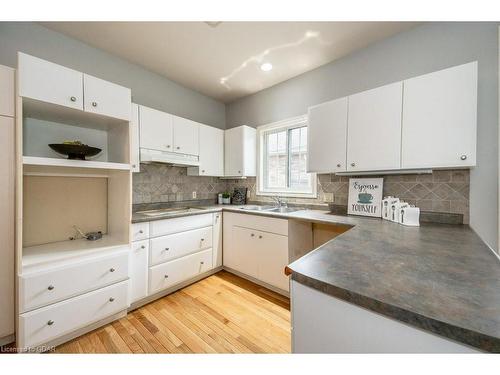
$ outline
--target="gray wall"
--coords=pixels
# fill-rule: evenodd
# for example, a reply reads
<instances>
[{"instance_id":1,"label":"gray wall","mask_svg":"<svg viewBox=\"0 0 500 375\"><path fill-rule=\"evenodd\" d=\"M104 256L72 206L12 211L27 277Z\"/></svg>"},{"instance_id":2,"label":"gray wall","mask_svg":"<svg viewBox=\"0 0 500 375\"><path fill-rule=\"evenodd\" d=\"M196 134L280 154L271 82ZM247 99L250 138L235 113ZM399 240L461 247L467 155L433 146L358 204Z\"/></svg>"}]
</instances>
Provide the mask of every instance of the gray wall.
<instances>
[{"instance_id":1,"label":"gray wall","mask_svg":"<svg viewBox=\"0 0 500 375\"><path fill-rule=\"evenodd\" d=\"M226 106L226 123L228 128L244 124L254 126L304 114L309 106L396 81L475 60L479 61L478 122L478 144L477 167L470 171L470 225L490 247L497 249L498 231L498 29L498 23L428 23L379 42L357 52L253 95L234 101Z\"/></svg>"},{"instance_id":2,"label":"gray wall","mask_svg":"<svg viewBox=\"0 0 500 375\"><path fill-rule=\"evenodd\" d=\"M18 50L95 76L122 85L131 88L134 102L162 110L177 115L220 128L225 128L225 108L224 104L178 84L163 77L108 53L34 23L26 22L0 22L0 64L15 67Z\"/></svg>"}]
</instances>

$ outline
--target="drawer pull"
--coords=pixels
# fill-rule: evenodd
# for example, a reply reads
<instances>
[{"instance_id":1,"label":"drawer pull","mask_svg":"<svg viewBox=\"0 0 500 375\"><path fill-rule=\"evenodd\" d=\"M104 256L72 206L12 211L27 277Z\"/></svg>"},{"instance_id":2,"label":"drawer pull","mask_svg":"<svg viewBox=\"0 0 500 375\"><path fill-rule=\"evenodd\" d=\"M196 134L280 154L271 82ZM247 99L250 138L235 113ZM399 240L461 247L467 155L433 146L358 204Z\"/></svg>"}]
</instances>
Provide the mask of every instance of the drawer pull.
<instances>
[{"instance_id":1,"label":"drawer pull","mask_svg":"<svg viewBox=\"0 0 500 375\"><path fill-rule=\"evenodd\" d=\"M49 320L47 323L47 325L51 326L52 324L53 326L54 322L53 320Z\"/></svg>"},{"instance_id":2,"label":"drawer pull","mask_svg":"<svg viewBox=\"0 0 500 375\"><path fill-rule=\"evenodd\" d=\"M110 268L109 272L110 271L111 272L115 272L115 269L114 268Z\"/></svg>"},{"instance_id":3,"label":"drawer pull","mask_svg":"<svg viewBox=\"0 0 500 375\"><path fill-rule=\"evenodd\" d=\"M200 261L200 264L203 265L205 263L202 261Z\"/></svg>"},{"instance_id":4,"label":"drawer pull","mask_svg":"<svg viewBox=\"0 0 500 375\"><path fill-rule=\"evenodd\" d=\"M164 275L164 278L167 279L168 279L168 275Z\"/></svg>"},{"instance_id":5,"label":"drawer pull","mask_svg":"<svg viewBox=\"0 0 500 375\"><path fill-rule=\"evenodd\" d=\"M110 297L109 300L109 302L114 302L115 299L112 297Z\"/></svg>"},{"instance_id":6,"label":"drawer pull","mask_svg":"<svg viewBox=\"0 0 500 375\"><path fill-rule=\"evenodd\" d=\"M143 245L141 245L141 249L145 249L145 246Z\"/></svg>"},{"instance_id":7,"label":"drawer pull","mask_svg":"<svg viewBox=\"0 0 500 375\"><path fill-rule=\"evenodd\" d=\"M163 250L165 251L169 251L169 247L167 247Z\"/></svg>"},{"instance_id":8,"label":"drawer pull","mask_svg":"<svg viewBox=\"0 0 500 375\"><path fill-rule=\"evenodd\" d=\"M47 289L50 291L54 289L54 286L53 285L49 285Z\"/></svg>"},{"instance_id":9,"label":"drawer pull","mask_svg":"<svg viewBox=\"0 0 500 375\"><path fill-rule=\"evenodd\" d=\"M142 234L144 233L143 230L139 230L139 233Z\"/></svg>"},{"instance_id":10,"label":"drawer pull","mask_svg":"<svg viewBox=\"0 0 500 375\"><path fill-rule=\"evenodd\" d=\"M201 241L204 241L206 239L202 238L201 237Z\"/></svg>"}]
</instances>

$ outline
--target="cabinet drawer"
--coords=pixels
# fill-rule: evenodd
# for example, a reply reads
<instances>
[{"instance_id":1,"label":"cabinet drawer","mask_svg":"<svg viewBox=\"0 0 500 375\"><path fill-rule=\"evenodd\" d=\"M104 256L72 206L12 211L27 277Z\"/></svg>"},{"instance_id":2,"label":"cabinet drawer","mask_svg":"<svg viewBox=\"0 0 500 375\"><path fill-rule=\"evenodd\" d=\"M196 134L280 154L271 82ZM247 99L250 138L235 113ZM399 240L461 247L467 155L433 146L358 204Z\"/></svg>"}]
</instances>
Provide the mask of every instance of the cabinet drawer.
<instances>
[{"instance_id":1,"label":"cabinet drawer","mask_svg":"<svg viewBox=\"0 0 500 375\"><path fill-rule=\"evenodd\" d=\"M183 232L155 238L150 240L150 265L152 266L161 263L212 247L212 226L203 228L191 230Z\"/></svg>"},{"instance_id":2,"label":"cabinet drawer","mask_svg":"<svg viewBox=\"0 0 500 375\"><path fill-rule=\"evenodd\" d=\"M206 227L212 225L213 215L212 213L206 214L194 215L176 218L154 221L150 223L150 237L156 237L170 234L189 230L194 229Z\"/></svg>"},{"instance_id":3,"label":"cabinet drawer","mask_svg":"<svg viewBox=\"0 0 500 375\"><path fill-rule=\"evenodd\" d=\"M20 347L31 347L46 343L59 337L81 328L119 312L127 308L127 299L128 281L124 281L119 283L60 302L59 303L20 315L19 324Z\"/></svg>"},{"instance_id":4,"label":"cabinet drawer","mask_svg":"<svg viewBox=\"0 0 500 375\"><path fill-rule=\"evenodd\" d=\"M19 295L20 301L20 311L24 312L62 300L79 294L124 280L128 278L128 247L127 250L114 254L110 256L102 257L88 261L61 267L52 271L23 275L20 276L20 291Z\"/></svg>"},{"instance_id":5,"label":"cabinet drawer","mask_svg":"<svg viewBox=\"0 0 500 375\"><path fill-rule=\"evenodd\" d=\"M142 223L138 223L132 224L132 241L136 241L143 240L149 238L149 222L146 222Z\"/></svg>"},{"instance_id":6,"label":"cabinet drawer","mask_svg":"<svg viewBox=\"0 0 500 375\"><path fill-rule=\"evenodd\" d=\"M150 268L149 277L149 293L152 294L173 286L212 269L212 249L209 249L193 254L156 266Z\"/></svg>"}]
</instances>

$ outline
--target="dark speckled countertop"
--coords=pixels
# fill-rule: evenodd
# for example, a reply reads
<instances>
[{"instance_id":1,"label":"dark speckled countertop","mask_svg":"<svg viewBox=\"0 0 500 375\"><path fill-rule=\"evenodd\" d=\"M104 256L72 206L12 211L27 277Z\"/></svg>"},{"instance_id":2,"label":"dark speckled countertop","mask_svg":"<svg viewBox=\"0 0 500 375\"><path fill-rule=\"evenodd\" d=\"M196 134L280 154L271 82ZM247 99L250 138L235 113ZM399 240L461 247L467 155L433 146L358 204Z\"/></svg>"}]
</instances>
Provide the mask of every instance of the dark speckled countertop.
<instances>
[{"instance_id":1,"label":"dark speckled countertop","mask_svg":"<svg viewBox=\"0 0 500 375\"><path fill-rule=\"evenodd\" d=\"M493 253L469 227L464 225L426 224L419 227L407 227L379 219L333 215L317 210L305 210L286 214L240 210L238 206L223 206L225 210L291 219L334 224L351 225L351 229L290 264L293 280L354 304L459 342L490 352L500 352L500 261ZM220 211L222 207L213 205L198 213ZM136 221L147 221L136 216Z\"/></svg>"}]
</instances>

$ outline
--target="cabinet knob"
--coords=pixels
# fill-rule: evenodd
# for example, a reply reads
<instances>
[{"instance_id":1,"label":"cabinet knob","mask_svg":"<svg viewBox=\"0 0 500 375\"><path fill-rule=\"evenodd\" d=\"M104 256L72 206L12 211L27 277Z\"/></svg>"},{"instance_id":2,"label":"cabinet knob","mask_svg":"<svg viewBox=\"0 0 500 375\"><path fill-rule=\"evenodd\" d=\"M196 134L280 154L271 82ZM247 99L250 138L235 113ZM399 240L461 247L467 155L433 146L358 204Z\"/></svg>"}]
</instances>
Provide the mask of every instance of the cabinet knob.
<instances>
[{"instance_id":1,"label":"cabinet knob","mask_svg":"<svg viewBox=\"0 0 500 375\"><path fill-rule=\"evenodd\" d=\"M252 237L256 236L252 233L251 232L251 237Z\"/></svg>"},{"instance_id":2,"label":"cabinet knob","mask_svg":"<svg viewBox=\"0 0 500 375\"><path fill-rule=\"evenodd\" d=\"M143 245L141 245L141 249L145 249L145 246Z\"/></svg>"},{"instance_id":3,"label":"cabinet knob","mask_svg":"<svg viewBox=\"0 0 500 375\"><path fill-rule=\"evenodd\" d=\"M180 146L178 146L175 148L179 150L180 148Z\"/></svg>"},{"instance_id":4,"label":"cabinet knob","mask_svg":"<svg viewBox=\"0 0 500 375\"><path fill-rule=\"evenodd\" d=\"M261 235L259 235L259 239L262 239L263 236Z\"/></svg>"},{"instance_id":5,"label":"cabinet knob","mask_svg":"<svg viewBox=\"0 0 500 375\"><path fill-rule=\"evenodd\" d=\"M163 250L165 251L169 251L169 247L167 247Z\"/></svg>"},{"instance_id":6,"label":"cabinet knob","mask_svg":"<svg viewBox=\"0 0 500 375\"><path fill-rule=\"evenodd\" d=\"M170 148L171 146L170 145L166 145L166 148Z\"/></svg>"},{"instance_id":7,"label":"cabinet knob","mask_svg":"<svg viewBox=\"0 0 500 375\"><path fill-rule=\"evenodd\" d=\"M136 168L136 164L132 164L132 168Z\"/></svg>"},{"instance_id":8,"label":"cabinet knob","mask_svg":"<svg viewBox=\"0 0 500 375\"><path fill-rule=\"evenodd\" d=\"M355 165L355 163L351 163L351 166L354 167Z\"/></svg>"},{"instance_id":9,"label":"cabinet knob","mask_svg":"<svg viewBox=\"0 0 500 375\"><path fill-rule=\"evenodd\" d=\"M467 155L461 155L460 159L462 160L466 160L467 159Z\"/></svg>"},{"instance_id":10,"label":"cabinet knob","mask_svg":"<svg viewBox=\"0 0 500 375\"><path fill-rule=\"evenodd\" d=\"M200 261L200 264L203 265L205 263L202 261Z\"/></svg>"},{"instance_id":11,"label":"cabinet knob","mask_svg":"<svg viewBox=\"0 0 500 375\"><path fill-rule=\"evenodd\" d=\"M92 106L95 107L97 107L97 102L92 102Z\"/></svg>"},{"instance_id":12,"label":"cabinet knob","mask_svg":"<svg viewBox=\"0 0 500 375\"><path fill-rule=\"evenodd\" d=\"M241 173L240 169L238 172L239 173Z\"/></svg>"},{"instance_id":13,"label":"cabinet knob","mask_svg":"<svg viewBox=\"0 0 500 375\"><path fill-rule=\"evenodd\" d=\"M54 286L53 285L49 285L47 289L50 291L54 289Z\"/></svg>"},{"instance_id":14,"label":"cabinet knob","mask_svg":"<svg viewBox=\"0 0 500 375\"><path fill-rule=\"evenodd\" d=\"M205 173L205 170L202 170L202 173Z\"/></svg>"},{"instance_id":15,"label":"cabinet knob","mask_svg":"<svg viewBox=\"0 0 500 375\"><path fill-rule=\"evenodd\" d=\"M110 268L109 272L110 271L111 272L115 272L115 269L114 268Z\"/></svg>"},{"instance_id":16,"label":"cabinet knob","mask_svg":"<svg viewBox=\"0 0 500 375\"><path fill-rule=\"evenodd\" d=\"M340 168L341 166L340 162L338 165L337 163L337 167Z\"/></svg>"},{"instance_id":17,"label":"cabinet knob","mask_svg":"<svg viewBox=\"0 0 500 375\"><path fill-rule=\"evenodd\" d=\"M72 102L76 102L77 98L75 96L71 96L70 99Z\"/></svg>"},{"instance_id":18,"label":"cabinet knob","mask_svg":"<svg viewBox=\"0 0 500 375\"><path fill-rule=\"evenodd\" d=\"M164 279L168 279L168 275L164 275Z\"/></svg>"},{"instance_id":19,"label":"cabinet knob","mask_svg":"<svg viewBox=\"0 0 500 375\"><path fill-rule=\"evenodd\" d=\"M53 320L49 320L47 323L47 325L51 326L52 324L53 326L54 322Z\"/></svg>"},{"instance_id":20,"label":"cabinet knob","mask_svg":"<svg viewBox=\"0 0 500 375\"><path fill-rule=\"evenodd\" d=\"M143 230L139 230L139 234L143 234L144 233Z\"/></svg>"},{"instance_id":21,"label":"cabinet knob","mask_svg":"<svg viewBox=\"0 0 500 375\"><path fill-rule=\"evenodd\" d=\"M201 241L204 241L206 239L202 238L201 237Z\"/></svg>"},{"instance_id":22,"label":"cabinet knob","mask_svg":"<svg viewBox=\"0 0 500 375\"><path fill-rule=\"evenodd\" d=\"M109 302L114 302L115 300L115 298L111 297L109 298Z\"/></svg>"}]
</instances>

